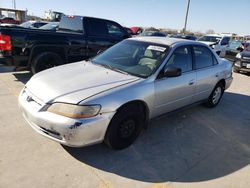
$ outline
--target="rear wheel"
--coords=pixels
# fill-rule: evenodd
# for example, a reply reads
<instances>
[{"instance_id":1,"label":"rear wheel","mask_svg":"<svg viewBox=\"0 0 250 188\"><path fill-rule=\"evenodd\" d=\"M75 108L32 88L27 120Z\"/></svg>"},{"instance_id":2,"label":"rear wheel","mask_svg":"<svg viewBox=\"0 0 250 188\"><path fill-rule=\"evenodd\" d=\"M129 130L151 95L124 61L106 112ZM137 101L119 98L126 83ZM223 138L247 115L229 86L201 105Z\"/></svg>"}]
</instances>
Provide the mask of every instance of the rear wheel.
<instances>
[{"instance_id":1,"label":"rear wheel","mask_svg":"<svg viewBox=\"0 0 250 188\"><path fill-rule=\"evenodd\" d=\"M39 72L47 69L50 68L63 64L63 60L62 59L58 54L50 52L44 52L36 56L32 62L31 67L31 71L34 75L35 74Z\"/></svg>"},{"instance_id":2,"label":"rear wheel","mask_svg":"<svg viewBox=\"0 0 250 188\"><path fill-rule=\"evenodd\" d=\"M144 109L139 106L135 104L130 104L124 107L123 107L119 110L117 112L114 117L113 117L109 126L106 133L104 142L110 147L113 149L120 150L118 149L123 149L129 146L134 142L141 132L144 124L145 122L145 115L143 110Z\"/></svg>"},{"instance_id":3,"label":"rear wheel","mask_svg":"<svg viewBox=\"0 0 250 188\"><path fill-rule=\"evenodd\" d=\"M220 101L222 96L224 92L224 86L222 82L219 82L215 87L210 96L208 99L207 103L206 101L206 106L211 108L217 106Z\"/></svg>"}]
</instances>

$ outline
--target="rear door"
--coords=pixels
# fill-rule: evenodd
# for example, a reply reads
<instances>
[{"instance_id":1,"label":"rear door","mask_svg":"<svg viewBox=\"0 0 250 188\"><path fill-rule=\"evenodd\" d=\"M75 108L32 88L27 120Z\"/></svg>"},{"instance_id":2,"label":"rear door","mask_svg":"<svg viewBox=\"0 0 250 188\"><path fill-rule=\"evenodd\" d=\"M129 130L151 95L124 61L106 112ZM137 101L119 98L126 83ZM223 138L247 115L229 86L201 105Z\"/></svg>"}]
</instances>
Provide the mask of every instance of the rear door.
<instances>
[{"instance_id":1,"label":"rear door","mask_svg":"<svg viewBox=\"0 0 250 188\"><path fill-rule=\"evenodd\" d=\"M199 101L208 98L216 84L218 82L220 71L217 60L214 55L208 47L196 45L194 47L193 45L194 57L195 66L197 77L196 86L196 90L195 94L194 101Z\"/></svg>"},{"instance_id":2,"label":"rear door","mask_svg":"<svg viewBox=\"0 0 250 188\"><path fill-rule=\"evenodd\" d=\"M183 46L176 49L168 61L166 65L167 66L171 65L182 69L182 75L178 77L164 77L160 78L155 81L155 107L154 112L156 116L174 110L192 103L192 98L195 92L196 80L196 73L193 69L192 52L192 48L189 46Z\"/></svg>"},{"instance_id":3,"label":"rear door","mask_svg":"<svg viewBox=\"0 0 250 188\"><path fill-rule=\"evenodd\" d=\"M102 51L108 48L118 42L119 42L124 39L125 34L126 35L125 31L120 25L116 23L111 21L93 18L85 18L85 21L84 21L88 39L87 38L88 48L88 56L91 57L95 56L100 50Z\"/></svg>"}]
</instances>

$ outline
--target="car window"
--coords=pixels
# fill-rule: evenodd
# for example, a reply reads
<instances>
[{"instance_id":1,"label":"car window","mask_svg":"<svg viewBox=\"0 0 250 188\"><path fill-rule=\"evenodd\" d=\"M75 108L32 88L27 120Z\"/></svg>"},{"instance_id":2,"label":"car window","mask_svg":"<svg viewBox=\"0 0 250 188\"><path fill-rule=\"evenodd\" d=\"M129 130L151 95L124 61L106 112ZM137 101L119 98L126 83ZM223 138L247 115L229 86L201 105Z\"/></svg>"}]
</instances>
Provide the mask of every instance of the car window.
<instances>
[{"instance_id":1,"label":"car window","mask_svg":"<svg viewBox=\"0 0 250 188\"><path fill-rule=\"evenodd\" d=\"M64 31L68 31L72 32L83 33L83 18L79 16L64 16L61 20L59 24L59 30Z\"/></svg>"},{"instance_id":2,"label":"car window","mask_svg":"<svg viewBox=\"0 0 250 188\"><path fill-rule=\"evenodd\" d=\"M123 29L118 25L114 23L108 21L107 23L108 33L110 36L119 37L123 37L125 35Z\"/></svg>"},{"instance_id":3,"label":"car window","mask_svg":"<svg viewBox=\"0 0 250 188\"><path fill-rule=\"evenodd\" d=\"M199 69L211 66L213 65L213 56L211 52L207 47L201 46L195 46L193 47L194 51L194 54L195 58L196 68Z\"/></svg>"},{"instance_id":4,"label":"car window","mask_svg":"<svg viewBox=\"0 0 250 188\"><path fill-rule=\"evenodd\" d=\"M228 45L230 40L230 38L228 37L224 37L221 42L221 45Z\"/></svg>"},{"instance_id":5,"label":"car window","mask_svg":"<svg viewBox=\"0 0 250 188\"><path fill-rule=\"evenodd\" d=\"M172 65L176 67L181 68L182 72L187 72L192 70L192 54L190 48L191 47L186 46L184 47L180 47L175 50L170 58L167 63L167 67L168 65Z\"/></svg>"},{"instance_id":6,"label":"car window","mask_svg":"<svg viewBox=\"0 0 250 188\"><path fill-rule=\"evenodd\" d=\"M94 36L107 36L109 33L108 26L107 28L107 23L105 21L97 19L88 19L88 34Z\"/></svg>"},{"instance_id":7,"label":"car window","mask_svg":"<svg viewBox=\"0 0 250 188\"><path fill-rule=\"evenodd\" d=\"M91 60L95 64L107 67L111 69L119 70L126 73L140 77L145 78L153 74L161 64L165 57L168 52L169 46L158 44L144 42L140 41L129 40L125 40L108 49Z\"/></svg>"}]
</instances>

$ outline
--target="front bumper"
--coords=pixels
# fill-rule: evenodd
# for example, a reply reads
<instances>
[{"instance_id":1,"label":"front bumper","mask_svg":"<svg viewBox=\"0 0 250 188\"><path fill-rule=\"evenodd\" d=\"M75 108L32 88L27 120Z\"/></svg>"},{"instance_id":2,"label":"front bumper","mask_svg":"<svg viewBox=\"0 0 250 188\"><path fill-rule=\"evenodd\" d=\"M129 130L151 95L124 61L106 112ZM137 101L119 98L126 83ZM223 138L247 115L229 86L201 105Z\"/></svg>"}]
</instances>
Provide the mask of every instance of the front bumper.
<instances>
[{"instance_id":1,"label":"front bumper","mask_svg":"<svg viewBox=\"0 0 250 188\"><path fill-rule=\"evenodd\" d=\"M55 141L67 146L76 147L80 147L93 144L103 142L104 138L107 128L115 112L107 113L100 114L96 116L91 118L81 119L75 119L69 118L62 116L46 111L46 104L44 104L29 93L28 96L33 96L31 101L29 97L27 100L27 90L24 92L22 91L19 97L19 105L23 115L25 119L34 130L40 134Z\"/></svg>"},{"instance_id":2,"label":"front bumper","mask_svg":"<svg viewBox=\"0 0 250 188\"><path fill-rule=\"evenodd\" d=\"M250 72L250 59L245 60L247 59L237 59L234 64L234 69L236 69L238 71Z\"/></svg>"}]
</instances>

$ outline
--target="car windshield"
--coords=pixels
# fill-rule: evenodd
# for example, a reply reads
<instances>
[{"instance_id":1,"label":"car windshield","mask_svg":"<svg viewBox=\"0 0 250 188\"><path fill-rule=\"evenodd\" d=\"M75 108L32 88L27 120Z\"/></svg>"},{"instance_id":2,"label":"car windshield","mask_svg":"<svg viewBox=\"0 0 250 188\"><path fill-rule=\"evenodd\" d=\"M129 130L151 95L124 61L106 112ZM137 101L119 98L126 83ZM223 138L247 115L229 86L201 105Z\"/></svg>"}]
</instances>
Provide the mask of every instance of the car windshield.
<instances>
[{"instance_id":1,"label":"car windshield","mask_svg":"<svg viewBox=\"0 0 250 188\"><path fill-rule=\"evenodd\" d=\"M198 41L211 42L216 42L222 38L218 36L204 36L200 38L199 37Z\"/></svg>"},{"instance_id":2,"label":"car windshield","mask_svg":"<svg viewBox=\"0 0 250 188\"><path fill-rule=\"evenodd\" d=\"M59 22L51 22L47 24L39 28L39 29L48 30L54 30L59 26Z\"/></svg>"},{"instance_id":3,"label":"car windshield","mask_svg":"<svg viewBox=\"0 0 250 188\"><path fill-rule=\"evenodd\" d=\"M239 41L230 41L229 44L229 49L234 49L235 50L243 44Z\"/></svg>"},{"instance_id":4,"label":"car windshield","mask_svg":"<svg viewBox=\"0 0 250 188\"><path fill-rule=\"evenodd\" d=\"M167 46L158 44L139 41L131 40L126 40L121 42L106 50L106 51L92 59L92 63L103 66L110 69L126 74L130 74L139 77L145 78L153 74L157 69L163 61L165 56L168 52L169 47Z\"/></svg>"},{"instance_id":5,"label":"car windshield","mask_svg":"<svg viewBox=\"0 0 250 188\"><path fill-rule=\"evenodd\" d=\"M26 28L30 28L28 27L32 26L32 22L28 22L30 21L26 22L25 22L19 25L20 26Z\"/></svg>"}]
</instances>

